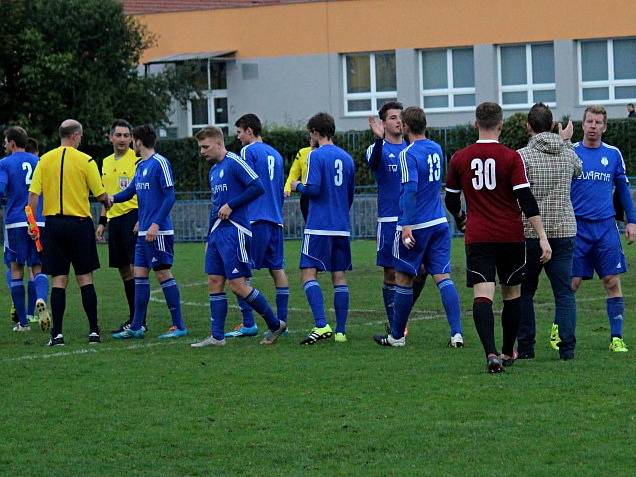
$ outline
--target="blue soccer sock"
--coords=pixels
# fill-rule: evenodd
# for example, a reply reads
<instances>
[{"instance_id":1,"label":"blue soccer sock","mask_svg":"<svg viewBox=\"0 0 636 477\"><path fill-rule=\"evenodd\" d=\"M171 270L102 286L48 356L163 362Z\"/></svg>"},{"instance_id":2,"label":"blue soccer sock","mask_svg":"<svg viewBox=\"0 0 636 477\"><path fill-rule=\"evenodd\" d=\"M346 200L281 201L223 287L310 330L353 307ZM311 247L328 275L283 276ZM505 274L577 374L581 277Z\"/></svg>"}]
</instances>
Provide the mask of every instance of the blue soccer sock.
<instances>
[{"instance_id":1,"label":"blue soccer sock","mask_svg":"<svg viewBox=\"0 0 636 477\"><path fill-rule=\"evenodd\" d=\"M283 321L288 324L288 311L289 291L289 287L276 287L276 300L277 318L281 321Z\"/></svg>"},{"instance_id":2,"label":"blue soccer sock","mask_svg":"<svg viewBox=\"0 0 636 477\"><path fill-rule=\"evenodd\" d=\"M251 327L255 326L255 319L253 315L252 307L243 299L237 296L238 305L240 309L242 316L242 325L247 328L251 328Z\"/></svg>"},{"instance_id":3,"label":"blue soccer sock","mask_svg":"<svg viewBox=\"0 0 636 477\"><path fill-rule=\"evenodd\" d=\"M334 306L336 318L336 333L346 333L346 325L349 307L349 290L347 285L336 285L334 288Z\"/></svg>"},{"instance_id":4,"label":"blue soccer sock","mask_svg":"<svg viewBox=\"0 0 636 477\"><path fill-rule=\"evenodd\" d=\"M316 327L321 328L327 325L327 321L324 308L324 299L320 285L316 280L310 280L304 283L304 290L314 318Z\"/></svg>"},{"instance_id":5,"label":"blue soccer sock","mask_svg":"<svg viewBox=\"0 0 636 477\"><path fill-rule=\"evenodd\" d=\"M209 299L211 318L211 322L210 326L211 330L211 334L216 340L224 340L224 328L228 310L228 301L225 292L209 294Z\"/></svg>"},{"instance_id":6,"label":"blue soccer sock","mask_svg":"<svg viewBox=\"0 0 636 477\"><path fill-rule=\"evenodd\" d=\"M148 277L135 277L135 308L133 320L131 327L132 330L139 330L144 322L150 297L150 286Z\"/></svg>"},{"instance_id":7,"label":"blue soccer sock","mask_svg":"<svg viewBox=\"0 0 636 477\"><path fill-rule=\"evenodd\" d=\"M180 294L178 286L174 278L170 278L160 283L160 285L164 294L165 300L172 317L172 324L180 330L184 330L185 326L182 318L180 300Z\"/></svg>"},{"instance_id":8,"label":"blue soccer sock","mask_svg":"<svg viewBox=\"0 0 636 477\"><path fill-rule=\"evenodd\" d=\"M274 331L278 330L280 327L280 321L276 317L271 307L263 294L259 292L256 288L252 288L252 290L244 300L258 313L262 316L268 326L269 330Z\"/></svg>"},{"instance_id":9,"label":"blue soccer sock","mask_svg":"<svg viewBox=\"0 0 636 477\"><path fill-rule=\"evenodd\" d=\"M461 316L461 309L459 297L454 283L450 278L446 278L437 283L438 288L441 296L442 303L446 312L447 320L450 326L450 334L452 336L458 333L462 335Z\"/></svg>"},{"instance_id":10,"label":"blue soccer sock","mask_svg":"<svg viewBox=\"0 0 636 477\"><path fill-rule=\"evenodd\" d=\"M37 299L41 299L47 302L48 293L49 289L49 280L47 275L41 273L37 273L32 280L34 289L34 296L33 300L34 306Z\"/></svg>"},{"instance_id":11,"label":"blue soccer sock","mask_svg":"<svg viewBox=\"0 0 636 477\"><path fill-rule=\"evenodd\" d=\"M622 338L624 307L624 297L614 297L606 299L606 305L610 328L611 338L617 337Z\"/></svg>"},{"instance_id":12,"label":"blue soccer sock","mask_svg":"<svg viewBox=\"0 0 636 477\"><path fill-rule=\"evenodd\" d=\"M399 285L396 285L394 304L394 315L391 330L392 338L399 339L403 337L404 333L413 304L413 291L412 287L403 287Z\"/></svg>"},{"instance_id":13,"label":"blue soccer sock","mask_svg":"<svg viewBox=\"0 0 636 477\"><path fill-rule=\"evenodd\" d=\"M10 286L12 300L19 320L19 324L23 326L28 326L28 321L26 318L25 295L25 291L23 281L22 279L12 279Z\"/></svg>"},{"instance_id":14,"label":"blue soccer sock","mask_svg":"<svg viewBox=\"0 0 636 477\"><path fill-rule=\"evenodd\" d=\"M35 276L33 279L29 279L27 289L27 299L26 312L27 316L34 316L35 312L35 304L38 297L36 287L35 280ZM48 294L48 276L47 279L47 283L46 294L43 299L47 302Z\"/></svg>"},{"instance_id":15,"label":"blue soccer sock","mask_svg":"<svg viewBox=\"0 0 636 477\"><path fill-rule=\"evenodd\" d=\"M11 269L9 268L7 268L5 276L7 287L10 291L11 287L12 277Z\"/></svg>"},{"instance_id":16,"label":"blue soccer sock","mask_svg":"<svg viewBox=\"0 0 636 477\"><path fill-rule=\"evenodd\" d=\"M384 283L382 289L383 299L389 325L391 325L393 320L394 310L395 286L396 285L392 284Z\"/></svg>"}]
</instances>

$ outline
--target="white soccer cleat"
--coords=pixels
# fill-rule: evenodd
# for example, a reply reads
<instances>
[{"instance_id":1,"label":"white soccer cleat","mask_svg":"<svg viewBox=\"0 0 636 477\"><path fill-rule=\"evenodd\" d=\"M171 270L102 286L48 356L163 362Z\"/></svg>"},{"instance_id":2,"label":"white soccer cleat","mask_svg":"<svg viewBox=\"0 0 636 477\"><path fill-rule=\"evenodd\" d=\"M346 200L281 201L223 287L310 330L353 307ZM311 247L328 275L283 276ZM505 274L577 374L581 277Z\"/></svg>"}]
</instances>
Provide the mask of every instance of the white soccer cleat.
<instances>
[{"instance_id":1,"label":"white soccer cleat","mask_svg":"<svg viewBox=\"0 0 636 477\"><path fill-rule=\"evenodd\" d=\"M193 343L192 342L191 347L196 348L200 348L212 346L219 346L217 347L225 346L226 342L226 340L225 339L219 340L215 339L213 336L209 336L209 337L199 342Z\"/></svg>"},{"instance_id":2,"label":"white soccer cleat","mask_svg":"<svg viewBox=\"0 0 636 477\"><path fill-rule=\"evenodd\" d=\"M451 336L451 337L448 344L449 347L458 348L462 348L464 345L463 336L459 333L454 334L456 335Z\"/></svg>"}]
</instances>

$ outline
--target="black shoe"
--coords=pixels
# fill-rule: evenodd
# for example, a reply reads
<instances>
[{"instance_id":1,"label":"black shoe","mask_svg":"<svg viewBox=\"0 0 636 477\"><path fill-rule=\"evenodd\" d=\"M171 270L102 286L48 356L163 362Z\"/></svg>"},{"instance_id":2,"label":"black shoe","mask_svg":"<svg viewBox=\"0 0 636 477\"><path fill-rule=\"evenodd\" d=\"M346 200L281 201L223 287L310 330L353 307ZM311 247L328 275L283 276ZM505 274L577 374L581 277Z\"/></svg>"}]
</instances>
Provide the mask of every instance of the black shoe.
<instances>
[{"instance_id":1,"label":"black shoe","mask_svg":"<svg viewBox=\"0 0 636 477\"><path fill-rule=\"evenodd\" d=\"M119 333L129 328L132 322L132 320L127 320L127 321L121 324L118 328L111 331L112 334Z\"/></svg>"},{"instance_id":2,"label":"black shoe","mask_svg":"<svg viewBox=\"0 0 636 477\"><path fill-rule=\"evenodd\" d=\"M101 338L99 332L91 332L88 336L88 340L89 344L101 343Z\"/></svg>"},{"instance_id":3,"label":"black shoe","mask_svg":"<svg viewBox=\"0 0 636 477\"><path fill-rule=\"evenodd\" d=\"M571 360L573 360L575 356L573 352L567 352L569 353L564 353L560 354L560 359L564 361Z\"/></svg>"},{"instance_id":4,"label":"black shoe","mask_svg":"<svg viewBox=\"0 0 636 477\"><path fill-rule=\"evenodd\" d=\"M502 363L498 357L494 355L493 355L487 358L487 372L491 374L496 374L505 372L505 370L503 366L502 367Z\"/></svg>"},{"instance_id":5,"label":"black shoe","mask_svg":"<svg viewBox=\"0 0 636 477\"><path fill-rule=\"evenodd\" d=\"M51 337L51 338L47 344L47 346L53 347L58 346L64 346L64 339L62 334L59 334L55 337Z\"/></svg>"},{"instance_id":6,"label":"black shoe","mask_svg":"<svg viewBox=\"0 0 636 477\"><path fill-rule=\"evenodd\" d=\"M505 367L509 367L513 365L515 360L514 358L510 357L503 357L506 355L500 355L499 360L500 358L501 364Z\"/></svg>"},{"instance_id":7,"label":"black shoe","mask_svg":"<svg viewBox=\"0 0 636 477\"><path fill-rule=\"evenodd\" d=\"M381 335L377 334L373 336L374 341L379 345L382 346L401 347L405 346L405 338L403 337L399 339L394 339L390 333L386 335Z\"/></svg>"},{"instance_id":8,"label":"black shoe","mask_svg":"<svg viewBox=\"0 0 636 477\"><path fill-rule=\"evenodd\" d=\"M535 352L533 351L529 351L527 352L519 352L517 358L515 359L526 360L530 360L535 358Z\"/></svg>"}]
</instances>

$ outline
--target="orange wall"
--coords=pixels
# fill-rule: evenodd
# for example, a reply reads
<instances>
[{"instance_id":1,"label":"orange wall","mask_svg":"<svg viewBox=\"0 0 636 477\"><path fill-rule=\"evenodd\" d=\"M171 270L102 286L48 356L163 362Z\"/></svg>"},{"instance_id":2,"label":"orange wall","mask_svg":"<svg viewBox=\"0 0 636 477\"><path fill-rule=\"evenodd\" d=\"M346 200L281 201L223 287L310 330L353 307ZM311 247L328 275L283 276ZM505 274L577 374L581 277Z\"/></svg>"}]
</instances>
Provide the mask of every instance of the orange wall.
<instances>
[{"instance_id":1,"label":"orange wall","mask_svg":"<svg viewBox=\"0 0 636 477\"><path fill-rule=\"evenodd\" d=\"M528 0L334 0L328 2L261 7L154 14L137 17L157 36L158 44L146 52L142 61L177 53L236 49L238 58L348 52L403 48L442 47L490 43L494 44L544 40L631 36L636 34L636 0ZM384 29L376 27L386 23Z\"/></svg>"}]
</instances>

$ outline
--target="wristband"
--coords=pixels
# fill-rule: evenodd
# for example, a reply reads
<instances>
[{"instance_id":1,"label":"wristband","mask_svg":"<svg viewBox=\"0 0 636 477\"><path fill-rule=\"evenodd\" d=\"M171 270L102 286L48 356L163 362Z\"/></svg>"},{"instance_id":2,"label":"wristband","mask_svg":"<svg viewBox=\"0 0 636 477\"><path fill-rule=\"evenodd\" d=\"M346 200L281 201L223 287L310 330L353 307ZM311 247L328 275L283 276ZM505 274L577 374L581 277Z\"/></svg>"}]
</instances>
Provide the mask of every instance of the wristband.
<instances>
[{"instance_id":1,"label":"wristband","mask_svg":"<svg viewBox=\"0 0 636 477\"><path fill-rule=\"evenodd\" d=\"M107 226L107 221L108 221L106 216L100 216L99 219L99 225Z\"/></svg>"}]
</instances>

